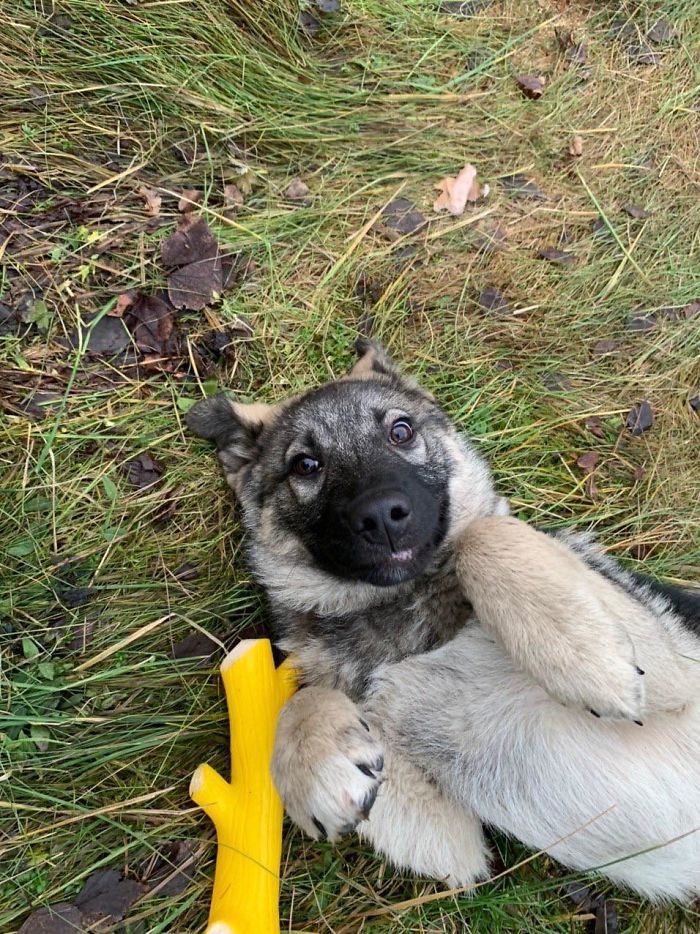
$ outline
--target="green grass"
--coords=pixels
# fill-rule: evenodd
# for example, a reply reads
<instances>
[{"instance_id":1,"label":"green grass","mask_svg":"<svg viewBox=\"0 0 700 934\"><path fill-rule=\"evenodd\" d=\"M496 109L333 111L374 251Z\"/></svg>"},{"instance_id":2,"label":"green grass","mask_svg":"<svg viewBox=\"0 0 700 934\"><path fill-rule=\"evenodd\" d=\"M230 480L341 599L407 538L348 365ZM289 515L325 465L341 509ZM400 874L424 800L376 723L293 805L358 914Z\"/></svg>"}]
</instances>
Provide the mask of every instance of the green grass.
<instances>
[{"instance_id":1,"label":"green grass","mask_svg":"<svg viewBox=\"0 0 700 934\"><path fill-rule=\"evenodd\" d=\"M146 897L132 909L131 931L197 931L206 917L214 854L211 827L187 798L188 777L202 759L227 769L225 709L217 674L218 652L207 660L171 658L173 644L202 628L227 646L265 621L265 605L246 572L235 510L210 453L184 433L181 417L188 404L218 383L248 397L275 399L344 371L361 320L372 315L375 335L435 392L491 459L500 486L527 520L592 527L619 558L679 582L697 581L700 562L699 421L688 400L700 392L700 328L696 320L666 320L642 335L624 328L633 309L679 308L700 297L700 11L696 3L575 3L497 2L472 20L443 16L424 0L347 0L312 41L299 34L295 1L121 2L65 0L56 8L71 24L47 29L49 5L22 0L1 5L3 93L0 124L3 265L0 302L25 304L41 329L0 338L0 391L7 413L0 422L2 556L0 602L0 931L16 931L32 907L72 898L92 871L105 866L142 880L168 843L191 840L199 857L191 886L175 897ZM565 932L584 930L563 892L564 870L539 857L480 889L473 899L446 897L396 911L390 906L439 891L433 883L405 878L351 840L338 848L311 843L289 829L284 848L283 930L347 932ZM163 286L158 243L176 221L177 191L191 186L205 191L205 214L222 243L255 259L256 273L207 314L181 316L192 347L206 331L245 316L253 330L227 361L195 363L187 374L124 370L65 347L65 336L127 288ZM661 10L679 30L658 68L634 66L608 26L621 12L643 33ZM485 204L458 219L432 215L433 184L471 160L493 190ZM623 931L697 931L698 910L656 909L617 891ZM376 213L400 192L432 219L415 237L391 242L371 227ZM166 467L162 484L141 495L128 485L120 464L146 450ZM556 44L554 29L568 27L587 43L592 79L582 84ZM513 200L498 180L517 171L535 178L551 201ZM643 397L653 403L655 427L637 440L622 430L625 413ZM222 216L222 187L243 177L253 185L244 207L233 221ZM556 246L564 234L580 263L564 270L535 258L538 248ZM589 497L575 458L591 448L600 454L597 503ZM489 285L503 290L514 313L490 317L478 309L478 294ZM519 72L544 73L550 81L540 101L525 101L513 82ZM506 251L479 253L477 232L496 222L508 231ZM55 394L42 420L22 417L22 404L35 389ZM309 207L290 205L281 192L299 174L314 194ZM163 194L162 219L149 221L137 189L145 183ZM522 847L497 839L506 867L528 858ZM572 135L584 137L584 156L574 161L565 154ZM597 356L592 349L603 338L621 342L616 354ZM615 235L595 237L590 226L601 212ZM583 425L593 415L602 419L603 438L594 437ZM22 180L37 183L31 200L18 206ZM633 202L652 213L635 221L621 209ZM545 387L552 372L570 381L559 393ZM357 293L362 276L376 298L371 308ZM167 522L157 520L169 497L177 506ZM182 565L196 567L197 577L182 579Z\"/></svg>"}]
</instances>

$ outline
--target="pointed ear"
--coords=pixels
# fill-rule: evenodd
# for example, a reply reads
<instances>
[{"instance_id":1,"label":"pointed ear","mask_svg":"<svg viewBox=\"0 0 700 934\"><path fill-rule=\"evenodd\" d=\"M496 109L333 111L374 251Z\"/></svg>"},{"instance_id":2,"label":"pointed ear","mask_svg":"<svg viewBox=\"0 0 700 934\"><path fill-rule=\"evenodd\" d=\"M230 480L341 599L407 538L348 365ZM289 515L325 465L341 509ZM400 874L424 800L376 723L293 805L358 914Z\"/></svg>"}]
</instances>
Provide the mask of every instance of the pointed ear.
<instances>
[{"instance_id":1,"label":"pointed ear","mask_svg":"<svg viewBox=\"0 0 700 934\"><path fill-rule=\"evenodd\" d=\"M358 337L354 346L359 359L347 374L347 378L354 379L367 379L397 376L398 371L390 357L382 346L364 337Z\"/></svg>"},{"instance_id":2,"label":"pointed ear","mask_svg":"<svg viewBox=\"0 0 700 934\"><path fill-rule=\"evenodd\" d=\"M236 477L241 469L255 459L258 449L258 438L264 428L276 418L280 407L261 403L248 404L235 402L222 392L214 396L201 400L185 415L186 424L195 435L215 442L219 451L219 457L229 483L236 488Z\"/></svg>"}]
</instances>

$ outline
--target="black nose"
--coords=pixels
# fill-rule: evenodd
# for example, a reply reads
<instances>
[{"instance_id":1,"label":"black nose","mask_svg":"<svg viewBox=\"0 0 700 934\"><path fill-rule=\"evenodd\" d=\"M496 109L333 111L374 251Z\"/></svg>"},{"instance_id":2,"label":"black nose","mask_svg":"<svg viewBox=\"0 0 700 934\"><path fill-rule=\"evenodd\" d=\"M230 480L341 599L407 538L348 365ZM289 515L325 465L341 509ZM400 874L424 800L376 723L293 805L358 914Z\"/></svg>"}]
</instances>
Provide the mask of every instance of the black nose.
<instances>
[{"instance_id":1,"label":"black nose","mask_svg":"<svg viewBox=\"0 0 700 934\"><path fill-rule=\"evenodd\" d=\"M406 530L411 516L411 503L405 495L398 491L387 491L375 492L371 491L358 496L351 505L348 514L351 530L361 536L369 543L389 545L393 551Z\"/></svg>"}]
</instances>

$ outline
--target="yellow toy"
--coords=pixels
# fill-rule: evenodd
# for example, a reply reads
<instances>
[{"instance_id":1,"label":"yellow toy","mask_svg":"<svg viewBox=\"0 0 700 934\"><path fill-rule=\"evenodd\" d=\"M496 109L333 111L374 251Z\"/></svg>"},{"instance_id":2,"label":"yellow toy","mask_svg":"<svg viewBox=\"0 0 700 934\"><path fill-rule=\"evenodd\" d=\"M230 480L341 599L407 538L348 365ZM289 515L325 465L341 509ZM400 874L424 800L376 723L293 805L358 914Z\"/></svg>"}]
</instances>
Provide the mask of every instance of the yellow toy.
<instances>
[{"instance_id":1,"label":"yellow toy","mask_svg":"<svg viewBox=\"0 0 700 934\"><path fill-rule=\"evenodd\" d=\"M280 709L296 688L294 669L287 661L275 670L269 639L243 640L223 661L220 670L225 689L229 714L232 779L230 784L206 763L197 767L190 784L190 796L213 821L217 834L217 858L207 934L279 934L279 896L283 809L269 774L276 724Z\"/></svg>"}]
</instances>

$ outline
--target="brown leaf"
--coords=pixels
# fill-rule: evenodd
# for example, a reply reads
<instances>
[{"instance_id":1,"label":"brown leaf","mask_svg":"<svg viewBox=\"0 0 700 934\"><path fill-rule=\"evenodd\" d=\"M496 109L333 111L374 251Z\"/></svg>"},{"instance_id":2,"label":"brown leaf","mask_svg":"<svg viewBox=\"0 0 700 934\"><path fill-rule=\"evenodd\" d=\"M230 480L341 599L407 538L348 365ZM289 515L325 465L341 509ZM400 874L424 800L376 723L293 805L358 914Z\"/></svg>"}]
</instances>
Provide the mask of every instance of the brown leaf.
<instances>
[{"instance_id":1,"label":"brown leaf","mask_svg":"<svg viewBox=\"0 0 700 934\"><path fill-rule=\"evenodd\" d=\"M138 190L139 195L144 199L147 215L154 217L160 214L162 199L156 190L145 186L140 186Z\"/></svg>"},{"instance_id":2,"label":"brown leaf","mask_svg":"<svg viewBox=\"0 0 700 934\"><path fill-rule=\"evenodd\" d=\"M691 302L682 308L680 314L684 319L691 319L700 315L700 300Z\"/></svg>"},{"instance_id":3,"label":"brown leaf","mask_svg":"<svg viewBox=\"0 0 700 934\"><path fill-rule=\"evenodd\" d=\"M176 308L185 307L194 310L201 310L223 291L224 281L222 264L218 243L204 220L200 217L188 214L183 216L183 220L178 229L161 243L161 255L164 265L171 267L178 267L171 272L168 279L168 292L170 300Z\"/></svg>"},{"instance_id":4,"label":"brown leaf","mask_svg":"<svg viewBox=\"0 0 700 934\"><path fill-rule=\"evenodd\" d=\"M627 51L629 59L632 64L645 65L658 65L663 61L662 56L652 50L649 46L643 45L634 45L628 47Z\"/></svg>"},{"instance_id":5,"label":"brown leaf","mask_svg":"<svg viewBox=\"0 0 700 934\"><path fill-rule=\"evenodd\" d=\"M202 199L202 192L196 189L183 189L178 204L178 210L183 213L190 213L199 205Z\"/></svg>"},{"instance_id":6,"label":"brown leaf","mask_svg":"<svg viewBox=\"0 0 700 934\"><path fill-rule=\"evenodd\" d=\"M602 423L600 418L596 416L591 416L584 421L584 426L590 433L599 438L604 438L605 436Z\"/></svg>"},{"instance_id":7,"label":"brown leaf","mask_svg":"<svg viewBox=\"0 0 700 934\"><path fill-rule=\"evenodd\" d=\"M542 95L544 91L547 79L543 76L539 76L526 74L516 76L516 82L523 95L531 99L539 99Z\"/></svg>"},{"instance_id":8,"label":"brown leaf","mask_svg":"<svg viewBox=\"0 0 700 934\"><path fill-rule=\"evenodd\" d=\"M592 347L592 353L595 355L604 355L613 353L618 350L620 345L618 341L611 339L601 339Z\"/></svg>"},{"instance_id":9,"label":"brown leaf","mask_svg":"<svg viewBox=\"0 0 700 934\"><path fill-rule=\"evenodd\" d=\"M689 400L689 404L691 408L696 414L700 415L700 395L698 395L693 397Z\"/></svg>"},{"instance_id":10,"label":"brown leaf","mask_svg":"<svg viewBox=\"0 0 700 934\"><path fill-rule=\"evenodd\" d=\"M537 254L538 258L543 259L555 264L569 266L576 264L578 257L573 253L560 250L556 248L548 248L539 250Z\"/></svg>"},{"instance_id":11,"label":"brown leaf","mask_svg":"<svg viewBox=\"0 0 700 934\"><path fill-rule=\"evenodd\" d=\"M123 319L132 334L139 349L145 354L158 354L167 355L177 350L177 343L173 337L174 321L174 313L172 308L156 296L137 293L136 298L126 310Z\"/></svg>"},{"instance_id":12,"label":"brown leaf","mask_svg":"<svg viewBox=\"0 0 700 934\"><path fill-rule=\"evenodd\" d=\"M601 456L595 451L588 451L578 456L576 463L578 467L588 473L592 472L598 464Z\"/></svg>"},{"instance_id":13,"label":"brown leaf","mask_svg":"<svg viewBox=\"0 0 700 934\"><path fill-rule=\"evenodd\" d=\"M567 893L569 897L576 905L580 912L595 916L592 925L587 928L587 934L619 934L619 925L616 910L613 902L602 895L596 893L592 886L577 882L567 886Z\"/></svg>"},{"instance_id":14,"label":"brown leaf","mask_svg":"<svg viewBox=\"0 0 700 934\"><path fill-rule=\"evenodd\" d=\"M501 179L501 183L506 191L516 197L544 201L550 200L549 196L543 192L535 182L520 174L505 176Z\"/></svg>"},{"instance_id":15,"label":"brown leaf","mask_svg":"<svg viewBox=\"0 0 700 934\"><path fill-rule=\"evenodd\" d=\"M75 901L82 914L84 924L91 926L107 920L118 921L124 918L132 904L146 891L146 887L136 881L124 878L115 870L107 869L97 871L90 875Z\"/></svg>"},{"instance_id":16,"label":"brown leaf","mask_svg":"<svg viewBox=\"0 0 700 934\"><path fill-rule=\"evenodd\" d=\"M643 219L649 217L651 212L635 204L627 204L622 208L627 214L636 219Z\"/></svg>"},{"instance_id":17,"label":"brown leaf","mask_svg":"<svg viewBox=\"0 0 700 934\"><path fill-rule=\"evenodd\" d=\"M317 35L320 29L320 21L307 10L302 10L298 16L298 22L300 29L307 37L312 38Z\"/></svg>"},{"instance_id":18,"label":"brown leaf","mask_svg":"<svg viewBox=\"0 0 700 934\"><path fill-rule=\"evenodd\" d=\"M285 189L283 193L286 199L296 201L310 201L310 190L307 184L299 178L295 178Z\"/></svg>"},{"instance_id":19,"label":"brown leaf","mask_svg":"<svg viewBox=\"0 0 700 934\"><path fill-rule=\"evenodd\" d=\"M568 151L571 156L579 157L583 154L584 140L579 134L572 137L569 143Z\"/></svg>"},{"instance_id":20,"label":"brown leaf","mask_svg":"<svg viewBox=\"0 0 700 934\"><path fill-rule=\"evenodd\" d=\"M179 895L186 890L194 879L194 867L196 860L196 842L186 840L179 840L165 843L160 846L160 854L146 880L150 888L158 886L157 894L159 897Z\"/></svg>"},{"instance_id":21,"label":"brown leaf","mask_svg":"<svg viewBox=\"0 0 700 934\"><path fill-rule=\"evenodd\" d=\"M446 0L439 5L439 12L444 14L462 18L469 18L476 15L491 4L492 0Z\"/></svg>"},{"instance_id":22,"label":"brown leaf","mask_svg":"<svg viewBox=\"0 0 700 934\"><path fill-rule=\"evenodd\" d=\"M569 62L575 65L580 65L585 64L587 57L587 46L583 43L572 43L566 50L564 58Z\"/></svg>"},{"instance_id":23,"label":"brown leaf","mask_svg":"<svg viewBox=\"0 0 700 934\"><path fill-rule=\"evenodd\" d=\"M425 218L407 198L397 198L386 205L382 210L383 224L403 235L413 233L425 224Z\"/></svg>"},{"instance_id":24,"label":"brown leaf","mask_svg":"<svg viewBox=\"0 0 700 934\"><path fill-rule=\"evenodd\" d=\"M164 472L165 468L149 454L144 452L123 465L123 469L126 474L128 481L135 487L142 490L152 487L160 480Z\"/></svg>"},{"instance_id":25,"label":"brown leaf","mask_svg":"<svg viewBox=\"0 0 700 934\"><path fill-rule=\"evenodd\" d=\"M545 373L542 381L547 389L553 392L568 392L573 388L572 384L568 377L556 371Z\"/></svg>"},{"instance_id":26,"label":"brown leaf","mask_svg":"<svg viewBox=\"0 0 700 934\"><path fill-rule=\"evenodd\" d=\"M475 232L475 243L479 250L484 253L489 253L493 251L500 251L505 249L508 236L508 231L503 227L497 223L487 222Z\"/></svg>"},{"instance_id":27,"label":"brown leaf","mask_svg":"<svg viewBox=\"0 0 700 934\"><path fill-rule=\"evenodd\" d=\"M134 290L130 290L120 294L117 299L115 307L110 311L107 314L113 317L121 318L126 310L134 303L137 294Z\"/></svg>"},{"instance_id":28,"label":"brown leaf","mask_svg":"<svg viewBox=\"0 0 700 934\"><path fill-rule=\"evenodd\" d=\"M494 287L488 287L481 292L479 296L479 304L481 308L490 313L497 314L507 314L510 310L507 300L501 291Z\"/></svg>"},{"instance_id":29,"label":"brown leaf","mask_svg":"<svg viewBox=\"0 0 700 934\"><path fill-rule=\"evenodd\" d=\"M38 909L31 913L18 930L18 934L76 934L83 930L81 911L74 904L63 902Z\"/></svg>"},{"instance_id":30,"label":"brown leaf","mask_svg":"<svg viewBox=\"0 0 700 934\"><path fill-rule=\"evenodd\" d=\"M640 465L636 465L633 470L633 478L635 483L641 482L644 478L646 474L646 471L644 467Z\"/></svg>"},{"instance_id":31,"label":"brown leaf","mask_svg":"<svg viewBox=\"0 0 700 934\"><path fill-rule=\"evenodd\" d=\"M584 489L587 496L592 502L597 502L599 499L599 494L593 473L591 473L584 479Z\"/></svg>"},{"instance_id":32,"label":"brown leaf","mask_svg":"<svg viewBox=\"0 0 700 934\"><path fill-rule=\"evenodd\" d=\"M634 436L639 436L649 430L653 425L654 419L652 409L648 400L644 400L632 407L626 418L626 426Z\"/></svg>"},{"instance_id":33,"label":"brown leaf","mask_svg":"<svg viewBox=\"0 0 700 934\"><path fill-rule=\"evenodd\" d=\"M169 655L175 659L202 657L209 657L221 648L218 643L209 638L206 634L198 630L191 633L180 641L174 644Z\"/></svg>"},{"instance_id":34,"label":"brown leaf","mask_svg":"<svg viewBox=\"0 0 700 934\"><path fill-rule=\"evenodd\" d=\"M235 213L237 209L244 204L244 196L237 184L228 184L224 186L224 203L225 213L228 212Z\"/></svg>"},{"instance_id":35,"label":"brown leaf","mask_svg":"<svg viewBox=\"0 0 700 934\"><path fill-rule=\"evenodd\" d=\"M676 36L676 32L673 26L666 20L662 18L656 21L652 26L647 33L647 38L656 44L662 44L670 41Z\"/></svg>"},{"instance_id":36,"label":"brown leaf","mask_svg":"<svg viewBox=\"0 0 700 934\"><path fill-rule=\"evenodd\" d=\"M87 350L91 353L107 356L113 356L126 350L131 342L129 333L122 320L116 317L105 315L90 330L88 339ZM68 344L72 347L77 347L81 341L77 330L68 334ZM90 315L85 324L90 324L97 315ZM85 329L83 329L83 340L85 337Z\"/></svg>"},{"instance_id":37,"label":"brown leaf","mask_svg":"<svg viewBox=\"0 0 700 934\"><path fill-rule=\"evenodd\" d=\"M433 187L442 192L434 202L433 209L437 212L445 210L456 216L463 214L467 203L476 201L481 195L481 189L476 180L477 170L472 164L466 164L456 177L445 177Z\"/></svg>"},{"instance_id":38,"label":"brown leaf","mask_svg":"<svg viewBox=\"0 0 700 934\"><path fill-rule=\"evenodd\" d=\"M645 312L637 310L631 313L626 324L626 330L633 332L646 332L651 330L656 326L657 322L655 313L651 311Z\"/></svg>"}]
</instances>

